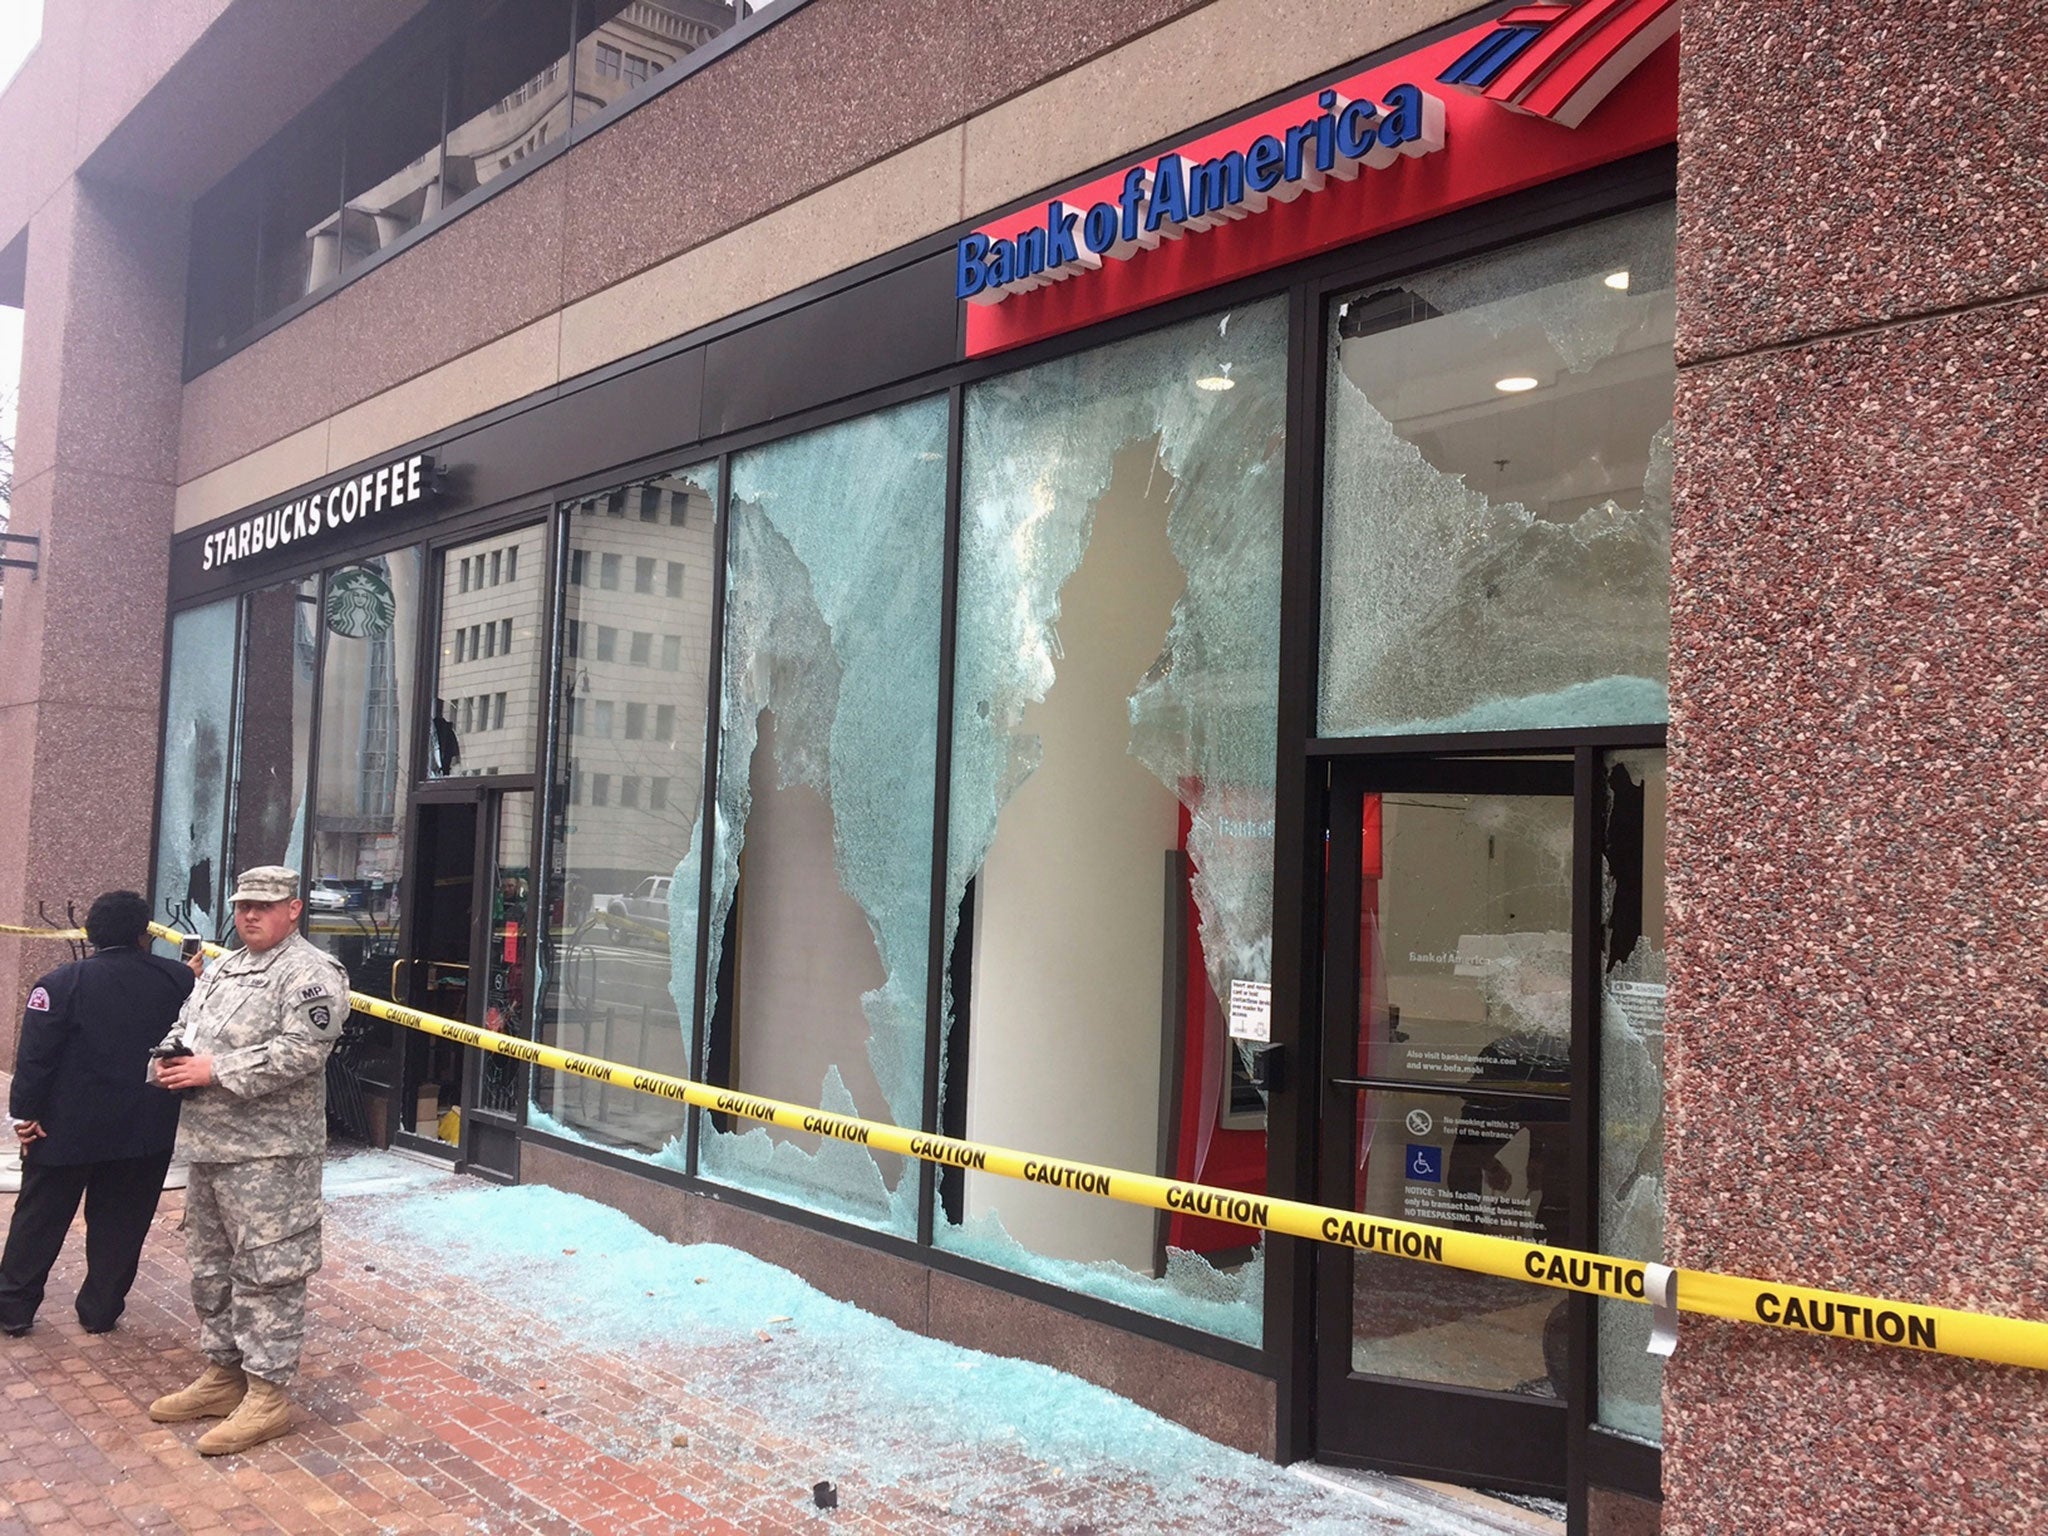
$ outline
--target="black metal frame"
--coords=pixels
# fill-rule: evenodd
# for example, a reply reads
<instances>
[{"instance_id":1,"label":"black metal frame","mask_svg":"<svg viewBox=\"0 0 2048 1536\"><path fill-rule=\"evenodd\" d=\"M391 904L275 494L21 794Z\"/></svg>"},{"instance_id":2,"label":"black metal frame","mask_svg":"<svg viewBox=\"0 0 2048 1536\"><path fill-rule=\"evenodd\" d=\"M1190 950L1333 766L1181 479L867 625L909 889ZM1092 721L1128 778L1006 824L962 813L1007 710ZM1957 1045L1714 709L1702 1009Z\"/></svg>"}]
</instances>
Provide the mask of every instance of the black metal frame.
<instances>
[{"instance_id":1,"label":"black metal frame","mask_svg":"<svg viewBox=\"0 0 2048 1536\"><path fill-rule=\"evenodd\" d=\"M1343 1248L1325 1247L1318 1253L1317 1372L1319 1417L1340 1420L1318 1437L1319 1456L1424 1477L1470 1479L1483 1472L1490 1486L1542 1494L1565 1492L1566 1403L1351 1372L1352 1255ZM1421 791L1571 798L1574 763L1555 759L1458 758L1442 760L1404 752L1335 762L1330 790L1328 875L1323 907L1332 919L1325 938L1321 1019L1325 1048L1351 1040L1359 1027L1357 986L1360 967L1357 914L1362 875L1360 840L1365 796L1378 793ZM1377 1079L1326 1076L1320 1081L1323 1170L1316 1196L1322 1204L1348 1207L1354 1096ZM1585 823L1575 822L1575 847L1586 837ZM1581 935L1574 934L1574 956L1584 948ZM1553 1105L1557 1095L1527 1095ZM1517 1096L1489 1088L1488 1098ZM1579 1131L1575 1093L1573 1131Z\"/></svg>"},{"instance_id":2,"label":"black metal frame","mask_svg":"<svg viewBox=\"0 0 2048 1536\"><path fill-rule=\"evenodd\" d=\"M1292 292L1287 536L1283 556L1279 794L1275 878L1275 1038L1295 1055L1296 1083L1321 1082L1321 1030L1305 1000L1320 993L1326 1017L1331 970L1342 962L1342 940L1326 951L1321 940L1328 900L1321 861L1311 859L1313 827L1326 825L1334 782L1346 763L1425 756L1436 761L1445 789L1457 761L1510 753L1571 753L1578 834L1575 839L1575 929L1597 938L1599 845L1586 780L1603 752L1665 745L1663 725L1334 739L1316 734L1315 701L1320 692L1321 548L1329 307L1345 294L1435 264L1517 244L1557 230L1668 201L1673 192L1674 156L1660 151L1303 263ZM1290 1328L1294 1347L1276 1361L1278 1458L1330 1457L1319 1429L1315 1337L1318 1290L1313 1246L1296 1239L1269 1238L1268 1346L1278 1325ZM1572 1342L1565 1429L1569 1529L1584 1531L1589 1482L1655 1500L1661 1493L1661 1451L1593 1424L1596 1352L1590 1299L1572 1301ZM1590 1248L1597 1136L1598 1047L1597 986L1574 976L1573 1048L1579 1087L1574 1096L1570 1161L1579 1192L1573 1242ZM1272 1190L1278 1195L1316 1190L1320 1137L1299 1124L1287 1125L1293 1156L1282 1150L1279 1117L1303 1114L1300 1095L1274 1095ZM1445 1389L1446 1429L1461 1421L1458 1389ZM1577 943L1575 964L1597 969L1597 944ZM1294 957L1296 977L1285 975L1282 956Z\"/></svg>"},{"instance_id":3,"label":"black metal frame","mask_svg":"<svg viewBox=\"0 0 2048 1536\"><path fill-rule=\"evenodd\" d=\"M949 396L948 476L933 878L931 983L928 998L924 1123L941 1129L949 1108L940 1078L940 968L959 958L942 950L964 390L975 382L1283 293L1290 308L1283 504L1274 909L1274 1039L1285 1085L1270 1100L1268 1189L1277 1196L1306 1196L1317 1187L1316 1112L1303 1089L1322 1080L1316 999L1323 975L1321 836L1332 769L1341 759L1425 753L1441 757L1658 745L1662 728L1486 734L1397 739L1321 739L1315 733L1321 590L1321 485L1326 306L1341 292L1671 198L1676 157L1661 150L1389 234L1365 243L999 354L954 363L568 480L553 489L547 728L532 870L546 881L556 747L564 500L666 469L718 460L719 489L703 815L715 809L731 454L941 391ZM928 1242L945 1178L922 1172L917 1245L696 1177L698 1125L692 1116L686 1174L525 1129L521 1135L696 1193L755 1208L1038 1299L1275 1378L1277 1451L1284 1460L1312 1454L1317 1443L1313 1338L1316 1245L1288 1237L1269 1237L1264 1344L1259 1350L948 1255ZM499 422L577 389L631 388L631 374L660 360L852 293L864 282L947 250L958 230L936 235L775 300L475 419L468 428ZM1655 1495L1655 1475L1643 1476L1645 1448L1588 1428L1586 1464L1612 1470L1616 1485ZM442 548L524 515L533 498L457 513L414 536ZM706 1017L708 945L700 943L692 1051L699 1077L720 1077L715 1022ZM323 571L392 546L389 534L369 534L321 553ZM279 574L243 577L194 603L275 584ZM711 859L705 858L699 908L708 922ZM407 446L406 453L447 438L445 432Z\"/></svg>"},{"instance_id":4,"label":"black metal frame","mask_svg":"<svg viewBox=\"0 0 2048 1536\"><path fill-rule=\"evenodd\" d=\"M948 1052L945 1000L950 992L955 1013L964 1019L968 1000L951 987L953 960L945 941L950 839L950 760L953 735L965 398L963 387L956 383L947 392L947 436L937 709L935 721L934 802L930 886L927 1012L921 1130L942 1132L949 1102L947 1066L964 1077L966 1030ZM916 1241L920 1247L933 1248L941 1181L938 1165L920 1161ZM946 1178L951 1199L948 1209L958 1209L963 1175L950 1169Z\"/></svg>"},{"instance_id":5,"label":"black metal frame","mask_svg":"<svg viewBox=\"0 0 2048 1536\"><path fill-rule=\"evenodd\" d=\"M690 1046L693 1076L700 1080L716 1080L728 1075L729 1050L714 1062L710 997L709 925L715 870L712 841L716 828L719 756L721 747L725 623L729 565L731 452L716 455L718 483L713 543L713 584L704 739L703 794L699 815L700 877L698 904L701 928L697 949ZM693 1113L685 1116L686 1170L693 1179L698 1175L703 1117ZM732 966L734 947L729 932L720 948L721 968ZM718 992L722 1000L730 993L729 977L722 968Z\"/></svg>"},{"instance_id":6,"label":"black metal frame","mask_svg":"<svg viewBox=\"0 0 2048 1536\"><path fill-rule=\"evenodd\" d=\"M1356 842L1363 794L1394 789L1570 796L1573 807L1573 988L1571 1017L1573 1088L1570 1105L1568 1165L1576 1195L1567 1242L1578 1249L1599 1249L1597 1190L1600 1063L1599 1001L1605 949L1601 895L1610 817L1601 771L1611 752L1664 745L1663 727L1623 727L1544 733L1561 755L1546 761L1398 750L1329 754L1331 839L1324 910L1353 917L1360 869ZM1562 1421L1553 1429L1565 1476L1550 1482L1533 1461L1502 1460L1490 1485L1566 1495L1569 1529L1585 1530L1589 1487L1595 1485L1655 1500L1660 1494L1661 1452L1597 1423L1597 1339L1593 1298L1573 1295L1567 1302L1571 1331L1564 1399L1549 1409ZM1323 1459L1425 1476L1446 1476L1475 1444L1505 1445L1513 1439L1508 1417L1528 1415L1529 1406L1489 1393L1368 1378L1358 1391L1386 1402L1372 1412L1392 1438L1415 1449L1360 1455L1318 1444ZM1349 1258L1339 1249L1321 1255L1319 1412L1328 1413L1346 1397L1342 1352L1349 1339L1332 1286L1348 1287ZM1332 1038L1352 1027L1359 962L1355 921L1333 927L1323 949L1323 1025ZM1337 1138L1348 1138L1350 1091L1369 1086L1408 1086L1369 1079L1325 1078L1323 1151L1331 1156ZM1488 1088L1488 1097L1557 1101L1556 1096ZM1316 1192L1324 1203L1343 1204L1346 1192L1325 1186Z\"/></svg>"},{"instance_id":7,"label":"black metal frame","mask_svg":"<svg viewBox=\"0 0 2048 1536\"><path fill-rule=\"evenodd\" d=\"M32 582L39 578L41 535L14 533L0 530L0 546L27 545L33 553L27 558L0 553L0 568L18 568L28 570Z\"/></svg>"}]
</instances>

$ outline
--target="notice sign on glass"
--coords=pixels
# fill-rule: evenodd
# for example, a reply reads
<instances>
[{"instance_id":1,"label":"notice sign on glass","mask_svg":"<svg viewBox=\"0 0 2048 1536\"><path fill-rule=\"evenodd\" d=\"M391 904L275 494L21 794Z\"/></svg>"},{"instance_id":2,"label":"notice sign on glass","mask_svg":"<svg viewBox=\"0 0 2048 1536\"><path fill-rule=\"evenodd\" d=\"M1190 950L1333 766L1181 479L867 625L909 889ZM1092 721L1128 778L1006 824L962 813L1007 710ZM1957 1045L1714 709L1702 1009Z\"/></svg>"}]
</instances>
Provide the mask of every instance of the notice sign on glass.
<instances>
[{"instance_id":1,"label":"notice sign on glass","mask_svg":"<svg viewBox=\"0 0 2048 1536\"><path fill-rule=\"evenodd\" d=\"M1271 1043L1271 983L1233 979L1230 986L1228 1032L1231 1039Z\"/></svg>"}]
</instances>

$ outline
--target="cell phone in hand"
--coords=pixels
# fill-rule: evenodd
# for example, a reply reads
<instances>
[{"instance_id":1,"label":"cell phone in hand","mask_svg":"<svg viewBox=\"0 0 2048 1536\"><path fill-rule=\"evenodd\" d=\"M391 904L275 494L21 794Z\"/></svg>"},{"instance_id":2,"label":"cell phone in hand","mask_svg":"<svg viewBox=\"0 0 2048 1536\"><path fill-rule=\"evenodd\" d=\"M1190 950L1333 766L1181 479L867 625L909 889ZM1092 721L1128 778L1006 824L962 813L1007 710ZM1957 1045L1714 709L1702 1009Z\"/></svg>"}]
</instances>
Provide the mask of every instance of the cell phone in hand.
<instances>
[{"instance_id":1,"label":"cell phone in hand","mask_svg":"<svg viewBox=\"0 0 2048 1536\"><path fill-rule=\"evenodd\" d=\"M160 1044L151 1048L148 1053L151 1059L160 1062L189 1057L194 1054L191 1047L181 1042L167 1044ZM190 1089L170 1089L170 1091L182 1096L190 1092Z\"/></svg>"},{"instance_id":2,"label":"cell phone in hand","mask_svg":"<svg viewBox=\"0 0 2048 1536\"><path fill-rule=\"evenodd\" d=\"M187 962L202 955L202 940L196 936L187 936L181 941L180 959Z\"/></svg>"}]
</instances>

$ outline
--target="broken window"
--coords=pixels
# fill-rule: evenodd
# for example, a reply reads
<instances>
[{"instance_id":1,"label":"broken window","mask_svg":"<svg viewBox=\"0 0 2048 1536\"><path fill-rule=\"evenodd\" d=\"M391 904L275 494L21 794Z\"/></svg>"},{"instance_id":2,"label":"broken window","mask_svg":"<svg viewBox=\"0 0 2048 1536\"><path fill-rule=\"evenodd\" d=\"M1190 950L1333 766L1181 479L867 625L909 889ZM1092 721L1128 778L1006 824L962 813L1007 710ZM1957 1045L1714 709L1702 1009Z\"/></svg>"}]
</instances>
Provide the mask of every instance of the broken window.
<instances>
[{"instance_id":1,"label":"broken window","mask_svg":"<svg viewBox=\"0 0 2048 1536\"><path fill-rule=\"evenodd\" d=\"M1659 722L1666 718L1674 325L1672 213L1669 206L1610 220L1351 296L1335 309L1328 387L1319 730L1323 736L1420 734Z\"/></svg>"},{"instance_id":2,"label":"broken window","mask_svg":"<svg viewBox=\"0 0 2048 1536\"><path fill-rule=\"evenodd\" d=\"M1662 1261L1665 1200L1663 1047L1667 980L1664 913L1665 754L1660 750L1612 754L1605 764L1610 809L1605 853L1604 968L1600 998L1600 1131L1598 1151L1598 1248L1603 1252L1646 1261ZM1647 1353L1651 1312L1644 1306L1603 1300L1598 1302L1598 1422L1649 1442L1661 1440L1661 1360Z\"/></svg>"},{"instance_id":3,"label":"broken window","mask_svg":"<svg viewBox=\"0 0 2048 1536\"><path fill-rule=\"evenodd\" d=\"M1277 300L1135 338L977 385L967 392L949 833L945 1063L948 1124L977 1140L1262 1192L1266 1160L1263 1100L1225 1026L1233 994L1257 997L1270 984L1273 802L1278 674L1282 451L1285 408L1285 305ZM1183 1213L1164 1215L1043 1186L942 1169L937 1243L949 1250L1251 1343L1261 1337L1262 1248L1258 1230Z\"/></svg>"},{"instance_id":4,"label":"broken window","mask_svg":"<svg viewBox=\"0 0 2048 1536\"><path fill-rule=\"evenodd\" d=\"M710 916L714 1077L739 1089L836 1112L917 1127L923 1112L948 405L936 397L828 427L737 456L733 462ZM867 1225L906 1234L915 1230L918 1174L898 1155L710 1115L700 1147L701 1173Z\"/></svg>"},{"instance_id":5,"label":"broken window","mask_svg":"<svg viewBox=\"0 0 2048 1536\"><path fill-rule=\"evenodd\" d=\"M230 599L177 613L172 619L163 746L161 804L156 863L155 916L167 923L216 941L225 933L226 852L224 843L229 785L237 602Z\"/></svg>"}]
</instances>

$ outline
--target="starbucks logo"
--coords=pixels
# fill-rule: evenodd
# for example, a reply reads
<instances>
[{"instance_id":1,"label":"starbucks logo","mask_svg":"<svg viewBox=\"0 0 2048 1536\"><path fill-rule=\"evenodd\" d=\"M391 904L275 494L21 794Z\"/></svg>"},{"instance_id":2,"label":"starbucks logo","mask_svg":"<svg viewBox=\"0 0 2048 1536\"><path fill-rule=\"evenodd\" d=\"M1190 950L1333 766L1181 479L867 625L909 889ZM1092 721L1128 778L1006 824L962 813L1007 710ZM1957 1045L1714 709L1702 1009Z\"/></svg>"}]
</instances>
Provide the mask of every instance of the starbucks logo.
<instances>
[{"instance_id":1,"label":"starbucks logo","mask_svg":"<svg viewBox=\"0 0 2048 1536\"><path fill-rule=\"evenodd\" d=\"M381 574L367 567L352 567L330 578L326 603L326 624L331 632L349 638L382 637L390 632L395 616L395 600L389 584Z\"/></svg>"}]
</instances>

